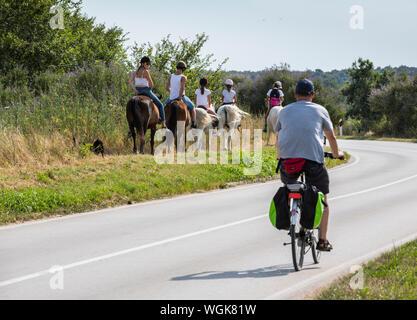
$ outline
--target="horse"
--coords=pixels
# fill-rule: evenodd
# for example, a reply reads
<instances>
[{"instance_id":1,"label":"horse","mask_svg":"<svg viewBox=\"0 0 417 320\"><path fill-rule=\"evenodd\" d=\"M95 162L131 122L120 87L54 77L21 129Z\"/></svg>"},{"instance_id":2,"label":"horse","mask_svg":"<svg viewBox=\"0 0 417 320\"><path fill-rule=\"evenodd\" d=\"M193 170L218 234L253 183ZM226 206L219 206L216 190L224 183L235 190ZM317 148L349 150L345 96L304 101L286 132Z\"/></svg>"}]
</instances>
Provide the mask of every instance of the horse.
<instances>
[{"instance_id":1,"label":"horse","mask_svg":"<svg viewBox=\"0 0 417 320\"><path fill-rule=\"evenodd\" d=\"M156 127L159 121L159 111L157 107L153 102L148 96L140 95L131 98L127 104L126 109L126 115L134 145L133 152L137 153L136 135L135 128L139 136L140 142L140 153L144 154L145 137L147 129L151 129L151 154L154 154L154 139L156 131Z\"/></svg>"},{"instance_id":2,"label":"horse","mask_svg":"<svg viewBox=\"0 0 417 320\"><path fill-rule=\"evenodd\" d=\"M208 130L212 128L217 127L219 124L219 116L208 113L206 109L202 107L197 107L196 110L196 125L198 130L200 130L200 133L198 137L198 149L201 150L202 144L201 138L203 133L208 134Z\"/></svg>"},{"instance_id":3,"label":"horse","mask_svg":"<svg viewBox=\"0 0 417 320\"><path fill-rule=\"evenodd\" d=\"M251 115L247 113L238 108L236 104L221 105L217 111L217 114L219 118L219 128L222 129L224 145L224 150L231 150L230 143L231 145L231 138L233 135L235 130L240 128L240 124L241 120L247 116ZM228 138L226 141L226 129L228 129Z\"/></svg>"},{"instance_id":4,"label":"horse","mask_svg":"<svg viewBox=\"0 0 417 320\"><path fill-rule=\"evenodd\" d=\"M282 106L278 106L271 108L271 109L267 119L268 133L267 141L267 145L269 145L270 138L272 133L275 133L275 128L279 114L283 108Z\"/></svg>"},{"instance_id":5,"label":"horse","mask_svg":"<svg viewBox=\"0 0 417 320\"><path fill-rule=\"evenodd\" d=\"M170 102L165 106L165 112L167 123L167 127L172 133L174 137L175 141L175 146L177 146L177 122L182 120L185 124L185 129L191 125L191 117L186 104L181 100L174 100ZM184 140L186 143L186 134ZM168 143L169 147L172 143ZM181 136L178 138L182 138Z\"/></svg>"}]
</instances>

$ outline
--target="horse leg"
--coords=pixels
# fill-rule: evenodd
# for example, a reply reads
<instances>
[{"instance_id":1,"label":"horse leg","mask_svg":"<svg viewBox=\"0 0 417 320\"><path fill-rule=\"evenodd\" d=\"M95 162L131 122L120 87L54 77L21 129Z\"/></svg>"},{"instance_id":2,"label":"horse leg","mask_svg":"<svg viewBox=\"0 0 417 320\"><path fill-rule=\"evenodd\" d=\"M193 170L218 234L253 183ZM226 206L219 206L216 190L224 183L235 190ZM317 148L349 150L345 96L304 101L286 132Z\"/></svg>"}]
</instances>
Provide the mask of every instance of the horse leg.
<instances>
[{"instance_id":1,"label":"horse leg","mask_svg":"<svg viewBox=\"0 0 417 320\"><path fill-rule=\"evenodd\" d=\"M267 146L269 146L269 143L271 135L271 130L272 129L268 128L268 133L267 142Z\"/></svg>"},{"instance_id":2,"label":"horse leg","mask_svg":"<svg viewBox=\"0 0 417 320\"><path fill-rule=\"evenodd\" d=\"M154 140L156 132L156 125L152 125L151 128L151 154L154 155Z\"/></svg>"},{"instance_id":3,"label":"horse leg","mask_svg":"<svg viewBox=\"0 0 417 320\"><path fill-rule=\"evenodd\" d=\"M145 124L142 124L142 126L139 130L140 147L140 153L143 154L144 154L145 137L145 132L144 134L143 125Z\"/></svg>"},{"instance_id":4,"label":"horse leg","mask_svg":"<svg viewBox=\"0 0 417 320\"><path fill-rule=\"evenodd\" d=\"M130 130L130 133L132 137L133 141L133 145L134 145L133 149L133 153L135 153L136 155L137 151L136 136L135 128L133 124L130 124L129 126Z\"/></svg>"}]
</instances>

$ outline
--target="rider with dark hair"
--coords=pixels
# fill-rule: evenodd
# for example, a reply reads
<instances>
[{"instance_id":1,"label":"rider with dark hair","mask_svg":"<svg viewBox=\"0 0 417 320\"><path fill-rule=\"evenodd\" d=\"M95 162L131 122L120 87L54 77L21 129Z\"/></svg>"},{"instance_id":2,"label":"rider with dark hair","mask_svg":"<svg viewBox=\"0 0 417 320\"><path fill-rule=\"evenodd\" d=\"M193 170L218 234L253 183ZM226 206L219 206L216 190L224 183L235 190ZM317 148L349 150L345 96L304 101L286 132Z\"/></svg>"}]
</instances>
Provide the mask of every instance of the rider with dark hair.
<instances>
[{"instance_id":1,"label":"rider with dark hair","mask_svg":"<svg viewBox=\"0 0 417 320\"><path fill-rule=\"evenodd\" d=\"M217 115L214 111L211 106L211 91L205 88L208 84L208 82L207 78L201 78L200 81L200 89L196 89L195 94L195 103L198 108L202 108L206 110L209 113L213 115Z\"/></svg>"},{"instance_id":2,"label":"rider with dark hair","mask_svg":"<svg viewBox=\"0 0 417 320\"><path fill-rule=\"evenodd\" d=\"M166 100L165 105L172 101L181 99L186 104L189 111L191 115L192 121L192 128L196 128L196 114L195 107L193 103L185 94L185 85L188 78L183 74L187 67L186 63L182 61L177 63L177 71L173 74L171 76L168 80L166 86L167 91L170 92L170 97Z\"/></svg>"},{"instance_id":3,"label":"rider with dark hair","mask_svg":"<svg viewBox=\"0 0 417 320\"><path fill-rule=\"evenodd\" d=\"M154 86L149 70L151 63L149 57L143 57L140 62L140 64L136 71L132 73L129 82L130 85L137 95L145 95L152 99L157 106L160 114L160 119L162 123L162 127L166 128L165 116L164 107L162 103L158 97L151 91Z\"/></svg>"}]
</instances>

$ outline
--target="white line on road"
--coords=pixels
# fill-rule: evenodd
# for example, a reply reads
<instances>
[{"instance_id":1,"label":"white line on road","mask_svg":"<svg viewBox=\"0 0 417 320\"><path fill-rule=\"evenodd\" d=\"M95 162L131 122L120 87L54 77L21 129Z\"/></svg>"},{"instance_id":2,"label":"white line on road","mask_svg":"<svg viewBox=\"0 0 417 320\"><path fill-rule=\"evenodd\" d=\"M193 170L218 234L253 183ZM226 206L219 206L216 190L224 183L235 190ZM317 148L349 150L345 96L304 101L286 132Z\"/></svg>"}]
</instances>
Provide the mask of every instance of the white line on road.
<instances>
[{"instance_id":1,"label":"white line on road","mask_svg":"<svg viewBox=\"0 0 417 320\"><path fill-rule=\"evenodd\" d=\"M128 249L90 259L80 261L69 265L63 266L63 270L66 270L100 261L135 252L162 245L200 235L216 231L262 219L268 216L268 214L264 214L255 217L219 226L195 232L176 237ZM40 277L50 273L49 269L24 276L0 282L0 288L25 281ZM331 201L342 199L377 190L407 181L412 179L417 178L417 174L407 178L377 187L364 190L360 192L351 193L346 195L328 199Z\"/></svg>"}]
</instances>

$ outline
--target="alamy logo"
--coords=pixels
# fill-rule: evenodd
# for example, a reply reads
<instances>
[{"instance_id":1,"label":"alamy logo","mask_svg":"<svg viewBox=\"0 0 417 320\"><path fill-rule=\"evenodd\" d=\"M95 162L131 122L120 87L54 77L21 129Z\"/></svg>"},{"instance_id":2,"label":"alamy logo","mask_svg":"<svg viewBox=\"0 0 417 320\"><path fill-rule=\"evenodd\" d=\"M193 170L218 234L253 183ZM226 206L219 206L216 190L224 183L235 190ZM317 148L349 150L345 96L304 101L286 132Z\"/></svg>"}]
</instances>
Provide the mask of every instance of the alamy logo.
<instances>
[{"instance_id":1,"label":"alamy logo","mask_svg":"<svg viewBox=\"0 0 417 320\"><path fill-rule=\"evenodd\" d=\"M355 265L351 267L350 272L351 274L355 274L354 275L351 279L349 284L351 289L354 290L362 290L364 287L364 274L363 269L361 266Z\"/></svg>"},{"instance_id":2,"label":"alamy logo","mask_svg":"<svg viewBox=\"0 0 417 320\"><path fill-rule=\"evenodd\" d=\"M350 8L350 14L352 15L350 21L350 28L354 30L363 30L364 28L364 9L362 6L358 5L355 5Z\"/></svg>"},{"instance_id":3,"label":"alamy logo","mask_svg":"<svg viewBox=\"0 0 417 320\"><path fill-rule=\"evenodd\" d=\"M51 290L63 290L64 288L64 270L62 266L54 266L49 269L49 273L53 274L53 275L50 280L49 283Z\"/></svg>"},{"instance_id":4,"label":"alamy logo","mask_svg":"<svg viewBox=\"0 0 417 320\"><path fill-rule=\"evenodd\" d=\"M54 29L64 29L64 11L62 7L58 5L56 6L51 7L50 12L52 14L56 14L50 19L49 23L51 28Z\"/></svg>"}]
</instances>

